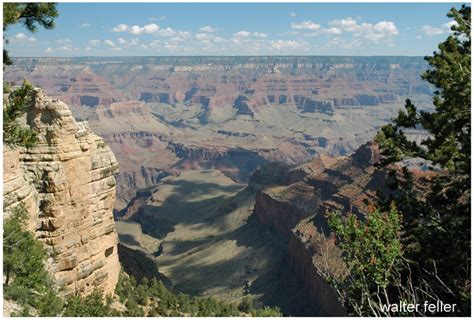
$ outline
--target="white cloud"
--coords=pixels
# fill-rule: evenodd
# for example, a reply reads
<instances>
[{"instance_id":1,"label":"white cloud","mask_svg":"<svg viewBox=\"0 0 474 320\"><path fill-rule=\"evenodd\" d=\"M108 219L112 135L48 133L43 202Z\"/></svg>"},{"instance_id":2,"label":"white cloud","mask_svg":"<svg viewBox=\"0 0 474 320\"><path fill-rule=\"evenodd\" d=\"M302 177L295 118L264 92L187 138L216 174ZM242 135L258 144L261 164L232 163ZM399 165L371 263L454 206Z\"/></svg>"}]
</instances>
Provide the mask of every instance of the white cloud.
<instances>
[{"instance_id":1,"label":"white cloud","mask_svg":"<svg viewBox=\"0 0 474 320\"><path fill-rule=\"evenodd\" d=\"M391 41L392 37L399 34L398 30L396 26L393 22L389 21L381 21L376 24L364 23L357 26L357 30L355 36L367 39L375 43Z\"/></svg>"},{"instance_id":2,"label":"white cloud","mask_svg":"<svg viewBox=\"0 0 474 320\"><path fill-rule=\"evenodd\" d=\"M253 36L259 38L266 38L268 35L264 33L259 32L256 32L252 33Z\"/></svg>"},{"instance_id":3,"label":"white cloud","mask_svg":"<svg viewBox=\"0 0 474 320\"><path fill-rule=\"evenodd\" d=\"M302 43L297 41L291 40L273 40L269 42L270 47L277 50L290 50L299 49L303 48L305 44Z\"/></svg>"},{"instance_id":4,"label":"white cloud","mask_svg":"<svg viewBox=\"0 0 474 320\"><path fill-rule=\"evenodd\" d=\"M164 45L165 49L172 51L174 51L178 49L178 46L174 43L167 43Z\"/></svg>"},{"instance_id":5,"label":"white cloud","mask_svg":"<svg viewBox=\"0 0 474 320\"><path fill-rule=\"evenodd\" d=\"M180 37L188 37L192 34L191 33L190 31L180 31L178 32L177 32Z\"/></svg>"},{"instance_id":6,"label":"white cloud","mask_svg":"<svg viewBox=\"0 0 474 320\"><path fill-rule=\"evenodd\" d=\"M250 36L251 34L250 32L243 30L238 32L237 32L233 34L234 37L239 38L245 38Z\"/></svg>"},{"instance_id":7,"label":"white cloud","mask_svg":"<svg viewBox=\"0 0 474 320\"><path fill-rule=\"evenodd\" d=\"M333 20L329 22L329 26L338 28L339 29L346 32L354 32L357 30L358 26L357 21L349 17L344 19L339 19Z\"/></svg>"},{"instance_id":8,"label":"white cloud","mask_svg":"<svg viewBox=\"0 0 474 320\"><path fill-rule=\"evenodd\" d=\"M75 51L79 50L78 48L74 48L69 45L65 45L60 47L54 49L54 50L65 51Z\"/></svg>"},{"instance_id":9,"label":"white cloud","mask_svg":"<svg viewBox=\"0 0 474 320\"><path fill-rule=\"evenodd\" d=\"M210 38L210 36L208 34L204 33L199 33L195 35L196 39L199 40L204 40Z\"/></svg>"},{"instance_id":10,"label":"white cloud","mask_svg":"<svg viewBox=\"0 0 474 320\"><path fill-rule=\"evenodd\" d=\"M99 40L90 40L89 43L90 46L96 46L100 45L101 41Z\"/></svg>"},{"instance_id":11,"label":"white cloud","mask_svg":"<svg viewBox=\"0 0 474 320\"><path fill-rule=\"evenodd\" d=\"M80 27L83 28L87 28L91 27L91 24L89 23L81 23Z\"/></svg>"},{"instance_id":12,"label":"white cloud","mask_svg":"<svg viewBox=\"0 0 474 320\"><path fill-rule=\"evenodd\" d=\"M131 39L128 43L127 45L132 46L138 45L139 41L139 39L137 38L133 38L135 39Z\"/></svg>"},{"instance_id":13,"label":"white cloud","mask_svg":"<svg viewBox=\"0 0 474 320\"><path fill-rule=\"evenodd\" d=\"M150 47L155 48L161 46L161 41L159 40L156 40L152 41L149 45Z\"/></svg>"},{"instance_id":14,"label":"white cloud","mask_svg":"<svg viewBox=\"0 0 474 320\"><path fill-rule=\"evenodd\" d=\"M172 37L176 35L176 31L175 31L172 29L168 27L168 28L163 29L159 30L159 35L165 37Z\"/></svg>"},{"instance_id":15,"label":"white cloud","mask_svg":"<svg viewBox=\"0 0 474 320\"><path fill-rule=\"evenodd\" d=\"M123 32L128 31L130 27L128 25L124 24L120 24L118 25L111 30L114 32Z\"/></svg>"},{"instance_id":16,"label":"white cloud","mask_svg":"<svg viewBox=\"0 0 474 320\"><path fill-rule=\"evenodd\" d=\"M19 41L36 42L36 38L32 37L29 37L23 33L18 33L14 36L14 40L15 39Z\"/></svg>"},{"instance_id":17,"label":"white cloud","mask_svg":"<svg viewBox=\"0 0 474 320\"><path fill-rule=\"evenodd\" d=\"M322 31L323 33L328 34L341 34L342 32L342 30L338 28L334 27L330 27L332 28L324 29Z\"/></svg>"},{"instance_id":18,"label":"white cloud","mask_svg":"<svg viewBox=\"0 0 474 320\"><path fill-rule=\"evenodd\" d=\"M333 21L332 26L330 22L330 26L329 28L325 28L321 27L321 25L313 22L313 21L308 20L300 23L293 23L291 24L291 28L295 30L310 31L312 32L304 34L304 36L309 37L315 37L320 35L321 34L328 34L332 35L336 34L340 34L343 32L341 28L335 26L339 23L337 23ZM348 22L344 21L341 23L345 24Z\"/></svg>"},{"instance_id":19,"label":"white cloud","mask_svg":"<svg viewBox=\"0 0 474 320\"><path fill-rule=\"evenodd\" d=\"M105 40L103 41L104 45L105 45L109 47L115 47L115 45L113 41L111 40Z\"/></svg>"},{"instance_id":20,"label":"white cloud","mask_svg":"<svg viewBox=\"0 0 474 320\"><path fill-rule=\"evenodd\" d=\"M330 39L330 40L325 46L328 48L338 47L339 48L346 49L350 50L361 46L364 42L363 42L359 39L352 39L348 41L347 39L344 39L340 37L334 37Z\"/></svg>"},{"instance_id":21,"label":"white cloud","mask_svg":"<svg viewBox=\"0 0 474 320\"><path fill-rule=\"evenodd\" d=\"M356 47L361 41L355 41L357 37L373 43L391 43L393 37L399 34L397 26L391 21L380 21L375 24L369 23L363 23L359 24L355 19L348 17L348 18L332 20L328 24L330 28L322 30L322 33L328 34L332 34L353 33L354 41L346 42L349 47Z\"/></svg>"},{"instance_id":22,"label":"white cloud","mask_svg":"<svg viewBox=\"0 0 474 320\"><path fill-rule=\"evenodd\" d=\"M303 21L305 22L297 23L292 23L291 27L292 29L301 30L312 30L312 31L320 29L321 27L320 25L311 21Z\"/></svg>"},{"instance_id":23,"label":"white cloud","mask_svg":"<svg viewBox=\"0 0 474 320\"><path fill-rule=\"evenodd\" d=\"M216 43L225 43L229 42L229 41L221 37L214 34L204 33L198 33L195 35L195 39L199 41L200 44L211 45L209 44ZM240 44L240 40L234 39L237 40ZM242 38L237 38L240 39Z\"/></svg>"},{"instance_id":24,"label":"white cloud","mask_svg":"<svg viewBox=\"0 0 474 320\"><path fill-rule=\"evenodd\" d=\"M117 41L118 44L121 45L129 47L130 46L135 46L139 44L139 40L138 38L134 38L129 40L122 38L118 38Z\"/></svg>"},{"instance_id":25,"label":"white cloud","mask_svg":"<svg viewBox=\"0 0 474 320\"><path fill-rule=\"evenodd\" d=\"M266 33L258 32L251 32L243 30L240 31L233 34L233 37L239 39L252 37L259 38L266 38L268 35Z\"/></svg>"},{"instance_id":26,"label":"white cloud","mask_svg":"<svg viewBox=\"0 0 474 320\"><path fill-rule=\"evenodd\" d=\"M292 17L296 17L297 14L295 12L291 12L290 15Z\"/></svg>"},{"instance_id":27,"label":"white cloud","mask_svg":"<svg viewBox=\"0 0 474 320\"><path fill-rule=\"evenodd\" d=\"M444 31L440 28L434 27L429 25L425 25L422 27L422 31L427 35L431 37L431 36L440 35L444 33Z\"/></svg>"},{"instance_id":28,"label":"white cloud","mask_svg":"<svg viewBox=\"0 0 474 320\"><path fill-rule=\"evenodd\" d=\"M334 36L323 47L329 48L336 47L344 49L351 49L372 44L383 44L387 46L394 46L394 37L398 35L399 31L394 22L390 21L380 21L374 24L370 23L360 23L356 20L350 17L346 18L333 20L328 23L328 28L322 28L314 33L306 33L305 36L316 36L322 34L330 35ZM349 34L350 37L342 37L344 33Z\"/></svg>"},{"instance_id":29,"label":"white cloud","mask_svg":"<svg viewBox=\"0 0 474 320\"><path fill-rule=\"evenodd\" d=\"M322 28L314 32L304 33L303 36L308 37L314 37L319 36L323 34L328 35L338 35L343 33L341 29L333 27L329 28Z\"/></svg>"},{"instance_id":30,"label":"white cloud","mask_svg":"<svg viewBox=\"0 0 474 320\"><path fill-rule=\"evenodd\" d=\"M174 42L181 42L185 40L184 38L177 36L179 37L172 37L170 40Z\"/></svg>"},{"instance_id":31,"label":"white cloud","mask_svg":"<svg viewBox=\"0 0 474 320\"><path fill-rule=\"evenodd\" d=\"M158 32L159 28L160 27L156 24L152 23L152 24L145 25L142 29L143 30L142 32L147 34L154 33Z\"/></svg>"},{"instance_id":32,"label":"white cloud","mask_svg":"<svg viewBox=\"0 0 474 320\"><path fill-rule=\"evenodd\" d=\"M348 42L343 42L341 45L342 48L345 49L351 49L356 48L362 46L363 42L358 39L354 39Z\"/></svg>"},{"instance_id":33,"label":"white cloud","mask_svg":"<svg viewBox=\"0 0 474 320\"><path fill-rule=\"evenodd\" d=\"M71 44L72 42L72 40L67 38L65 39L59 39L55 40L56 43L61 44Z\"/></svg>"},{"instance_id":34,"label":"white cloud","mask_svg":"<svg viewBox=\"0 0 474 320\"><path fill-rule=\"evenodd\" d=\"M374 25L368 24L368 26L373 28L373 32L385 34L390 36L399 34L399 32L395 24L391 21L386 21L384 20Z\"/></svg>"},{"instance_id":35,"label":"white cloud","mask_svg":"<svg viewBox=\"0 0 474 320\"><path fill-rule=\"evenodd\" d=\"M211 33L216 32L216 30L210 26L203 26L205 27L201 27L199 30L200 32L207 33Z\"/></svg>"},{"instance_id":36,"label":"white cloud","mask_svg":"<svg viewBox=\"0 0 474 320\"><path fill-rule=\"evenodd\" d=\"M451 27L457 25L457 21L451 21L441 25L440 27L436 27L428 25L424 25L422 28L422 32L423 32L428 36L432 37L433 36L444 34L451 32Z\"/></svg>"},{"instance_id":37,"label":"white cloud","mask_svg":"<svg viewBox=\"0 0 474 320\"><path fill-rule=\"evenodd\" d=\"M46 49L45 50L46 53L50 53L54 51L53 50L51 47L49 47Z\"/></svg>"},{"instance_id":38,"label":"white cloud","mask_svg":"<svg viewBox=\"0 0 474 320\"><path fill-rule=\"evenodd\" d=\"M226 39L223 38L219 36L215 36L212 40L213 42L218 43L222 43L226 42Z\"/></svg>"},{"instance_id":39,"label":"white cloud","mask_svg":"<svg viewBox=\"0 0 474 320\"><path fill-rule=\"evenodd\" d=\"M135 35L146 34L152 34L157 33L160 29L159 25L158 25L154 23L150 23L141 27L137 25L130 26L125 24L120 24L113 28L112 31L115 32L128 32Z\"/></svg>"}]
</instances>

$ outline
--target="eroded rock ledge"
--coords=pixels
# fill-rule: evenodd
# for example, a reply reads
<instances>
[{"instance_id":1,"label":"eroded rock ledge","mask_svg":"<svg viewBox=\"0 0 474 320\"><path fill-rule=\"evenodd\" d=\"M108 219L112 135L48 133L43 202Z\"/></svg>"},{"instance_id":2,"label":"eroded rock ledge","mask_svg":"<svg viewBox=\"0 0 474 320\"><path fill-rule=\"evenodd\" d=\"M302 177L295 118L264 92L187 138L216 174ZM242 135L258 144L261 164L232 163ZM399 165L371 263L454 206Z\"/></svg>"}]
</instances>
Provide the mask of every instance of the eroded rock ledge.
<instances>
[{"instance_id":1,"label":"eroded rock ledge","mask_svg":"<svg viewBox=\"0 0 474 320\"><path fill-rule=\"evenodd\" d=\"M34 232L37 238L45 244L50 256L46 265L59 286L64 286L66 293L86 294L97 288L109 293L114 291L120 268L117 251L118 236L115 230L112 211L115 199L115 180L114 175L118 170L118 165L112 152L102 139L91 131L85 122L76 122L66 104L61 101L49 98L39 89L34 89L33 93L34 99L25 116L24 123L38 133L39 143L32 149L4 147L4 197L5 215L9 215L9 210L23 202L30 213L29 229Z\"/></svg>"}]
</instances>

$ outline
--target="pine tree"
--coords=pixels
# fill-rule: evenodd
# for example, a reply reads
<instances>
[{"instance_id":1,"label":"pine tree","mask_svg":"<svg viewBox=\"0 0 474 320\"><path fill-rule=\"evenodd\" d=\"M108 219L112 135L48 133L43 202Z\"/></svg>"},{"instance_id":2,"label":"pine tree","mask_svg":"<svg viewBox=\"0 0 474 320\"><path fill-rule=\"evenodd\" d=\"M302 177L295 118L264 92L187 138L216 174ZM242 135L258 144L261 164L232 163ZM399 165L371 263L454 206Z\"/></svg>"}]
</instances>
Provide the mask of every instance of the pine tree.
<instances>
[{"instance_id":1,"label":"pine tree","mask_svg":"<svg viewBox=\"0 0 474 320\"><path fill-rule=\"evenodd\" d=\"M44 293L50 285L50 281L49 276L45 270L43 262L46 256L46 253L41 243L36 240L31 232L25 230L28 213L23 205L19 205L11 210L11 214L8 218L4 220L3 249L4 296L24 304L34 304L38 295Z\"/></svg>"},{"instance_id":2,"label":"pine tree","mask_svg":"<svg viewBox=\"0 0 474 320\"><path fill-rule=\"evenodd\" d=\"M56 3L17 3L12 2L8 3L3 3L3 29L4 33L7 31L9 26L15 24L19 23L25 27L28 31L33 33L37 31L39 25L40 26L46 29L53 29L55 25L54 20L59 14L56 8ZM8 54L7 50L3 48L3 65L11 65L12 61ZM7 44L8 40L6 40Z\"/></svg>"},{"instance_id":3,"label":"pine tree","mask_svg":"<svg viewBox=\"0 0 474 320\"><path fill-rule=\"evenodd\" d=\"M17 146L22 146L28 148L35 146L38 140L36 133L29 128L22 126L19 122L20 117L25 113L27 109L33 103L32 98L32 86L25 80L22 86L9 94L8 98L4 100L3 117L3 143L12 147Z\"/></svg>"},{"instance_id":4,"label":"pine tree","mask_svg":"<svg viewBox=\"0 0 474 320\"><path fill-rule=\"evenodd\" d=\"M414 285L425 284L432 296L446 303L457 303L457 313L465 315L470 313L470 228L471 120L471 40L470 36L471 20L471 8L464 4L459 11L453 8L447 15L456 22L452 27L452 35L439 45L439 49L431 56L425 58L431 67L421 76L436 88L433 101L435 108L433 112L419 111L408 99L405 106L405 111L400 111L394 122L383 127L376 137L381 149L382 159L381 165L385 166L408 157L420 157L431 161L442 169L426 187L428 191L422 193L414 187L411 174L405 169L402 176L392 173L392 193L381 198L381 204L395 201L403 217L405 255L411 263L411 271L417 276ZM425 129L429 136L419 144L410 141L402 131L406 128Z\"/></svg>"},{"instance_id":5,"label":"pine tree","mask_svg":"<svg viewBox=\"0 0 474 320\"><path fill-rule=\"evenodd\" d=\"M337 287L350 312L356 315L391 315L380 308L382 304L408 302L412 303L437 302L456 304L455 312L448 315L470 315L470 200L471 91L471 42L470 38L471 10L469 6L463 5L459 11L453 8L447 15L455 21L452 27L452 33L433 55L425 58L431 67L421 77L436 87L433 101L435 108L433 112L419 111L408 98L405 107L392 122L381 128L376 137L382 156L379 166L388 172L388 187L392 190L387 194L378 193L377 211L370 213L362 221L351 215L345 220L335 215L330 216L329 222L338 239L338 244L344 251L344 257L350 273L346 279L330 279ZM424 191L417 187L411 171L404 167L391 165L409 157L419 157L432 162L438 169L433 179L425 181ZM405 128L426 130L427 138L420 143L409 140L404 132ZM429 315L429 312L420 311L409 315ZM399 215L392 212L396 206ZM406 315L399 313L393 315Z\"/></svg>"}]
</instances>

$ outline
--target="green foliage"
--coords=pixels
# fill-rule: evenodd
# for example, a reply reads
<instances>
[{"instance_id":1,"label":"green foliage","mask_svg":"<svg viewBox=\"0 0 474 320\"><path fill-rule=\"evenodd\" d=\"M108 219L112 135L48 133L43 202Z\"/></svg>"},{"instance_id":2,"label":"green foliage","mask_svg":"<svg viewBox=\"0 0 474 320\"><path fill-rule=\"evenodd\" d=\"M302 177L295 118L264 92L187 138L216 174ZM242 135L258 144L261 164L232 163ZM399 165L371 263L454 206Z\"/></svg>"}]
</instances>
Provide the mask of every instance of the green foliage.
<instances>
[{"instance_id":1,"label":"green foliage","mask_svg":"<svg viewBox=\"0 0 474 320\"><path fill-rule=\"evenodd\" d=\"M471 11L470 7L463 5L459 11L453 8L448 15L456 21L457 25L452 27L454 34L448 37L448 39L439 45L439 50L431 56L425 58L432 67L421 76L437 88L433 101L435 106L435 112L419 112L408 98L405 107L406 111L400 111L398 117L394 119L394 124L389 124L382 128L376 139L384 156L384 165L408 156L418 156L431 160L454 173L467 174L470 170L470 145L471 127L470 112L471 90L471 42L470 37ZM422 127L431 135L419 145L408 141L402 130L404 128Z\"/></svg>"},{"instance_id":2,"label":"green foliage","mask_svg":"<svg viewBox=\"0 0 474 320\"><path fill-rule=\"evenodd\" d=\"M217 300L211 297L192 297L186 294L172 292L160 281L154 278L150 281L144 279L138 286L133 278L122 273L119 278L119 282L116 288L116 292L121 302L125 304L127 310L123 315L130 316L136 316L143 315L143 307L149 308L148 316L238 316L246 315L263 316L281 316L280 311L276 308L267 308L255 310L252 305L252 301L248 298L244 299L240 304L230 303Z\"/></svg>"},{"instance_id":3,"label":"green foliage","mask_svg":"<svg viewBox=\"0 0 474 320\"><path fill-rule=\"evenodd\" d=\"M12 2L8 3L3 3L3 32L7 31L9 26L19 23L32 33L36 32L39 26L40 26L46 29L51 29L55 27L54 20L59 14L56 8L56 3L15 3ZM3 53L3 61L4 65L11 65L12 61L8 55L8 51L4 48Z\"/></svg>"},{"instance_id":4,"label":"green foliage","mask_svg":"<svg viewBox=\"0 0 474 320\"><path fill-rule=\"evenodd\" d=\"M72 296L66 300L64 312L62 314L63 316L72 317L99 317L112 316L114 315L110 299L104 299L103 295L100 291L96 290L90 294L84 297L78 296Z\"/></svg>"},{"instance_id":5,"label":"green foliage","mask_svg":"<svg viewBox=\"0 0 474 320\"><path fill-rule=\"evenodd\" d=\"M18 120L26 111L28 107L32 104L32 86L26 81L24 81L23 85L19 88L10 93L10 94L6 100L3 112L3 143L4 143L10 146L23 146L27 148L35 146L38 140L36 133L31 129L22 127L19 123Z\"/></svg>"},{"instance_id":6,"label":"green foliage","mask_svg":"<svg viewBox=\"0 0 474 320\"><path fill-rule=\"evenodd\" d=\"M41 296L35 306L37 311L38 316L47 317L53 317L61 314L64 307L64 303L62 299L58 295L54 290L48 290L45 294Z\"/></svg>"},{"instance_id":7,"label":"green foliage","mask_svg":"<svg viewBox=\"0 0 474 320\"><path fill-rule=\"evenodd\" d=\"M413 141L410 141L406 136L403 131L398 128L397 125L389 124L383 126L374 139L380 146L380 151L382 156L381 165L385 165L402 160L405 157L424 157L424 150ZM406 107L409 111L413 106L408 98L406 101ZM402 111L399 112L399 117L406 121L406 114Z\"/></svg>"},{"instance_id":8,"label":"green foliage","mask_svg":"<svg viewBox=\"0 0 474 320\"><path fill-rule=\"evenodd\" d=\"M428 299L457 304L456 315L470 315L470 286L471 244L470 233L471 219L470 215L471 199L470 181L471 167L471 42L470 34L471 22L471 8L463 4L460 10L453 9L447 14L457 22L452 27L453 34L439 45L439 50L426 58L431 68L421 76L436 88L433 101L435 108L434 112L419 111L408 99L405 108L392 123L384 126L375 139L380 145L382 157L381 167L408 157L418 156L431 161L442 169L433 179L424 181L422 188L416 186L411 173L405 169L398 173L391 171L390 176L391 194L379 195L379 205L386 210L390 202L394 201L402 215L404 256L408 262L405 272L411 275L410 281L415 292L422 292ZM428 137L419 144L409 141L403 132L404 128L420 128L426 130Z\"/></svg>"},{"instance_id":9,"label":"green foliage","mask_svg":"<svg viewBox=\"0 0 474 320\"><path fill-rule=\"evenodd\" d=\"M126 310L124 314L125 316L136 317L140 317L144 316L144 312L143 310L136 301L134 297L130 297L125 304Z\"/></svg>"},{"instance_id":10,"label":"green foliage","mask_svg":"<svg viewBox=\"0 0 474 320\"><path fill-rule=\"evenodd\" d=\"M147 285L143 284L140 284L136 289L136 293L135 293L137 301L138 304L143 306L147 304L148 296L147 297L148 289Z\"/></svg>"},{"instance_id":11,"label":"green foliage","mask_svg":"<svg viewBox=\"0 0 474 320\"><path fill-rule=\"evenodd\" d=\"M379 293L387 291L389 286L399 274L402 252L402 246L400 242L400 232L401 226L398 212L394 206L388 213L382 213L378 210L369 213L364 222L351 214L344 218L339 214L333 213L329 215L329 226L337 233L338 246L345 252L343 257L348 268L349 274L345 279L330 279L345 294L344 301L349 312L354 315L379 315L376 310L380 307L380 298L385 303L390 301Z\"/></svg>"},{"instance_id":12,"label":"green foliage","mask_svg":"<svg viewBox=\"0 0 474 320\"><path fill-rule=\"evenodd\" d=\"M25 308L17 315L22 316L29 316L31 308L35 308L39 316L52 316L57 315L62 308L62 302L53 288L51 279L44 268L44 260L46 257L46 253L41 243L35 239L33 234L25 229L25 224L28 218L28 213L24 206L21 204L11 210L11 215L4 222L3 247L4 297L8 299L13 300L21 304Z\"/></svg>"},{"instance_id":13,"label":"green foliage","mask_svg":"<svg viewBox=\"0 0 474 320\"><path fill-rule=\"evenodd\" d=\"M265 306L264 308L255 310L252 310L251 315L254 317L281 317L282 315L279 309L277 308L272 308Z\"/></svg>"},{"instance_id":14,"label":"green foliage","mask_svg":"<svg viewBox=\"0 0 474 320\"><path fill-rule=\"evenodd\" d=\"M4 220L3 249L3 261L5 281L4 282L4 294L7 298L24 303L34 304L37 296L32 292L44 293L50 284L48 275L43 266L43 260L47 256L41 244L35 240L32 233L24 230L28 215L28 213L22 204L12 209L11 216Z\"/></svg>"},{"instance_id":15,"label":"green foliage","mask_svg":"<svg viewBox=\"0 0 474 320\"><path fill-rule=\"evenodd\" d=\"M240 311L248 314L251 313L251 312L253 308L253 303L250 297L246 296L238 305L238 310Z\"/></svg>"},{"instance_id":16,"label":"green foliage","mask_svg":"<svg viewBox=\"0 0 474 320\"><path fill-rule=\"evenodd\" d=\"M6 94L10 93L11 91L11 83L4 81L3 84L3 93Z\"/></svg>"}]
</instances>

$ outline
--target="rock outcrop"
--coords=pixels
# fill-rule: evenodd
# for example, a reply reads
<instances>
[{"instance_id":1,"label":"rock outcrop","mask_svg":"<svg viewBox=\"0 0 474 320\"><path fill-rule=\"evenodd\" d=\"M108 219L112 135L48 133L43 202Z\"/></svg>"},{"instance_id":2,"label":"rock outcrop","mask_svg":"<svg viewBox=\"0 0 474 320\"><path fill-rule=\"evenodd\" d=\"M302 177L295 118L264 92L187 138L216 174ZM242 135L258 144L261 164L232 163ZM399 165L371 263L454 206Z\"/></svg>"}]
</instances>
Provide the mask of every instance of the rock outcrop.
<instances>
[{"instance_id":1,"label":"rock outcrop","mask_svg":"<svg viewBox=\"0 0 474 320\"><path fill-rule=\"evenodd\" d=\"M359 148L353 155L341 159L333 164L323 164L323 160L316 159L299 167L305 169L305 175L295 176L292 181L266 184L264 188L257 192L254 213L260 222L271 226L288 238L288 263L305 285L307 292L320 315L344 315L345 311L338 299L337 293L325 280L325 276L330 275L341 277L347 272L341 257L341 252L335 244L335 240L328 227L326 217L328 212L336 211L342 214L349 212L362 216L368 209L366 200L373 200L376 190L383 185L385 174L374 167L379 158L378 147L372 143L367 143ZM290 174L291 170L277 172L278 181ZM257 172L254 179L261 180L258 176L263 174Z\"/></svg>"},{"instance_id":2,"label":"rock outcrop","mask_svg":"<svg viewBox=\"0 0 474 320\"><path fill-rule=\"evenodd\" d=\"M294 168L276 163L270 163L255 173L250 180L250 187L257 189L254 214L261 223L271 226L288 239L287 261L292 269L304 283L307 293L319 315L327 316L344 315L345 311L340 303L336 292L325 279L328 275L339 279L348 273L341 256L342 252L336 245L335 238L328 225L327 220L328 213L334 212L344 215L351 213L362 218L374 208L369 204L374 203L377 191L388 192L386 188L387 170L379 169L374 165L380 161L379 147L374 143L370 142L361 146L355 153L332 162L327 159L316 158L311 162L299 166L299 172ZM395 164L391 167L400 173L403 166L413 173L415 186L420 190L424 190L428 180L438 173L433 165L416 158Z\"/></svg>"},{"instance_id":3,"label":"rock outcrop","mask_svg":"<svg viewBox=\"0 0 474 320\"><path fill-rule=\"evenodd\" d=\"M67 105L61 101L49 98L39 89L33 89L33 104L27 108L25 125L37 132L39 140L37 146L29 149L4 147L4 195L5 217L9 214L10 209L23 202L30 214L29 228L45 246L50 254L46 265L59 286L64 286L66 294L86 294L97 288L107 293L112 293L118 280L119 266L117 247L118 239L114 224L112 211L115 199L115 174L118 168L114 155L101 138L93 133L85 123L76 123Z\"/></svg>"}]
</instances>

